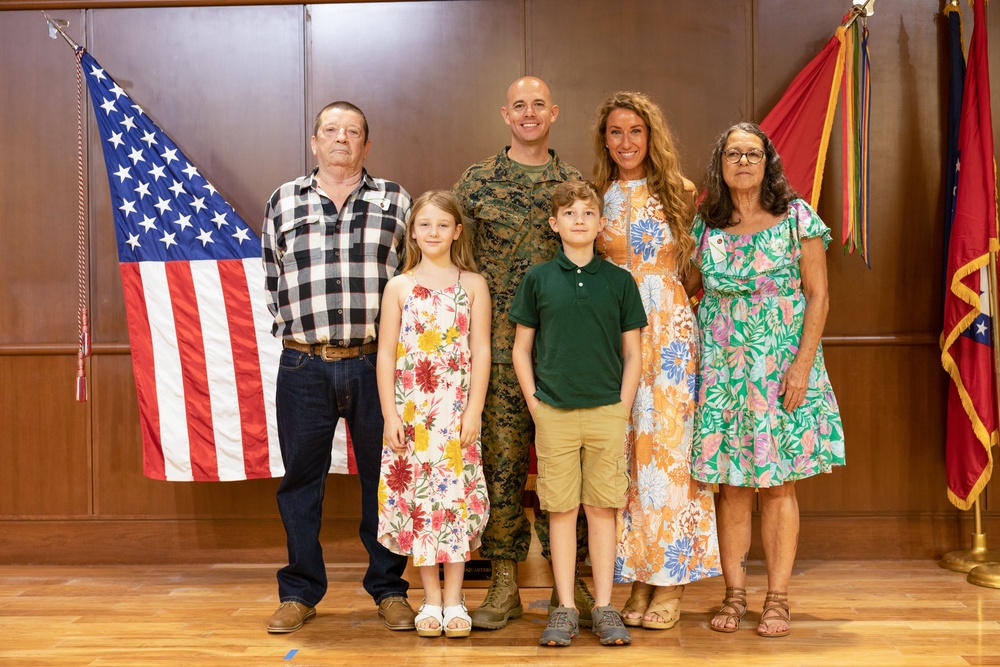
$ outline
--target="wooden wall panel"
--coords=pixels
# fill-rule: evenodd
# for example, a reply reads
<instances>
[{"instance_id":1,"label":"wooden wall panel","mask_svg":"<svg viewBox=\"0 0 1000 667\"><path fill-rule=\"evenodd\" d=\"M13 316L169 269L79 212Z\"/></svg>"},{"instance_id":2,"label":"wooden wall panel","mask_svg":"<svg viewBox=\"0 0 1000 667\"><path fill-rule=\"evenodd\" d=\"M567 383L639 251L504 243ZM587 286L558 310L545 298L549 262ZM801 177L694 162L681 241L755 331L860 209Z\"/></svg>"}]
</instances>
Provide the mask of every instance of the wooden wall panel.
<instances>
[{"instance_id":1,"label":"wooden wall panel","mask_svg":"<svg viewBox=\"0 0 1000 667\"><path fill-rule=\"evenodd\" d=\"M367 163L371 174L397 181L415 197L430 188L450 189L469 165L499 151L509 139L509 131L499 115L509 84L523 73L523 33L519 0L456 1L310 5L309 130L318 109L337 98L352 101L364 110L369 121L372 147Z\"/></svg>"},{"instance_id":2,"label":"wooden wall panel","mask_svg":"<svg viewBox=\"0 0 1000 667\"><path fill-rule=\"evenodd\" d=\"M796 485L802 511L815 513L896 514L911 512L948 512L951 508L946 496L944 468L944 415L941 407L946 399L946 377L941 371L937 346L869 346L837 345L824 348L829 375L841 409L846 437L847 465L830 474L804 480Z\"/></svg>"},{"instance_id":3,"label":"wooden wall panel","mask_svg":"<svg viewBox=\"0 0 1000 667\"><path fill-rule=\"evenodd\" d=\"M664 110L677 144L686 176L700 183L713 140L722 129L746 115L749 108L748 92L751 79L750 46L752 42L750 4L748 0L713 0L711 11L685 11L680 4L627 0L622 2L576 1L572 13L558 0L528 0L529 72L549 81L561 111L552 137L559 154L591 178L594 162L591 133L597 106L616 90L638 90L649 94Z\"/></svg>"},{"instance_id":4,"label":"wooden wall panel","mask_svg":"<svg viewBox=\"0 0 1000 667\"><path fill-rule=\"evenodd\" d=\"M91 513L91 462L90 458L88 405L74 401L75 358L62 356L0 356L0 517L18 516L40 518L55 516L85 516Z\"/></svg>"},{"instance_id":5,"label":"wooden wall panel","mask_svg":"<svg viewBox=\"0 0 1000 667\"><path fill-rule=\"evenodd\" d=\"M77 323L77 222L78 214L75 58L65 42L48 40L44 17L37 11L0 12L0 86L4 101L0 106L0 237L5 238L3 268L0 277L3 310L0 343L45 344L75 340ZM75 26L82 25L83 11L66 11L63 16Z\"/></svg>"},{"instance_id":6,"label":"wooden wall panel","mask_svg":"<svg viewBox=\"0 0 1000 667\"><path fill-rule=\"evenodd\" d=\"M296 6L268 7L203 7L93 10L89 52L171 138L254 230L260 231L265 201L280 184L301 174L304 168L300 148L303 132L303 8ZM99 295L95 327L95 341L127 343L123 301L105 169L95 126L91 146L92 211L94 247L94 279Z\"/></svg>"}]
</instances>

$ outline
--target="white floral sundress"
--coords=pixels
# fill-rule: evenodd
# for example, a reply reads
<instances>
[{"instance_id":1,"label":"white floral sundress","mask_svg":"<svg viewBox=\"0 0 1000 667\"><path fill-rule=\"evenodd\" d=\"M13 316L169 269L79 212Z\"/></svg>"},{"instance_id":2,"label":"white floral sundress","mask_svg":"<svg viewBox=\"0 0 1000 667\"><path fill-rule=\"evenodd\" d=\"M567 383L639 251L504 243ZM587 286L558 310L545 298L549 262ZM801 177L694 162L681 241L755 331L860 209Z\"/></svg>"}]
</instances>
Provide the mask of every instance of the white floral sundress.
<instances>
[{"instance_id":1,"label":"white floral sundress","mask_svg":"<svg viewBox=\"0 0 1000 667\"><path fill-rule=\"evenodd\" d=\"M412 556L415 567L469 560L471 551L477 548L490 511L483 472L480 441L464 449L460 443L460 418L468 401L472 359L469 348L470 300L459 279L455 285L442 290L430 290L417 284L410 272L415 284L403 305L395 375L395 403L404 426L406 453L398 453L384 444L378 493L379 507L378 541L393 552Z\"/></svg>"}]
</instances>

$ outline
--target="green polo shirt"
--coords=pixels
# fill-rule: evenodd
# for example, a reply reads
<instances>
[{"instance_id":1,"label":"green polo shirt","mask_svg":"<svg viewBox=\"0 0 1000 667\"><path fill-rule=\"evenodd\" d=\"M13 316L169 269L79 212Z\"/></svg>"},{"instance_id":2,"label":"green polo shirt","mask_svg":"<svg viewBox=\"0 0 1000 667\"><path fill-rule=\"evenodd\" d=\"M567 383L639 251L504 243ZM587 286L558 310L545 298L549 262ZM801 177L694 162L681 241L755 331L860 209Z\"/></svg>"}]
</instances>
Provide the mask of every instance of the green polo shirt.
<instances>
[{"instance_id":1,"label":"green polo shirt","mask_svg":"<svg viewBox=\"0 0 1000 667\"><path fill-rule=\"evenodd\" d=\"M576 266L560 249L554 259L530 268L518 287L509 311L509 321L535 329L537 399L555 407L573 409L609 405L619 402L623 369L622 348L622 333L645 326L647 319L635 281L629 272L596 256L585 266Z\"/></svg>"}]
</instances>

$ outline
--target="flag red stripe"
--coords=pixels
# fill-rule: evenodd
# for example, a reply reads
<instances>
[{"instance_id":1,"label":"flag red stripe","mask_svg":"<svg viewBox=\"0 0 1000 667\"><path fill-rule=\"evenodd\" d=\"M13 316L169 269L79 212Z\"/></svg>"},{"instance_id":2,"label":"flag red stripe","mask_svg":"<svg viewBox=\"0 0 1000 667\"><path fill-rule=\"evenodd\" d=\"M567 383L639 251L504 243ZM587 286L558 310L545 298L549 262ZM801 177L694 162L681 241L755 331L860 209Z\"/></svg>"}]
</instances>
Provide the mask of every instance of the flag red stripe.
<instances>
[{"instance_id":1,"label":"flag red stripe","mask_svg":"<svg viewBox=\"0 0 1000 667\"><path fill-rule=\"evenodd\" d=\"M159 408L157 399L155 369L153 358L149 320L145 305L144 289L138 263L124 261L120 266L135 383L139 410L141 435L143 444L143 471L145 476L155 479L165 480L166 476L163 451L161 446Z\"/></svg>"},{"instance_id":2,"label":"flag red stripe","mask_svg":"<svg viewBox=\"0 0 1000 667\"><path fill-rule=\"evenodd\" d=\"M263 392L263 384L250 295L242 260L221 260L218 265L228 321L242 430L244 467L247 479L271 477L269 458L267 426Z\"/></svg>"},{"instance_id":3,"label":"flag red stripe","mask_svg":"<svg viewBox=\"0 0 1000 667\"><path fill-rule=\"evenodd\" d=\"M190 265L186 260L165 263L166 273L175 325L183 386L185 410L188 416L187 423L192 476L195 481L214 481L219 479L219 475L213 424L211 400L209 389L201 322Z\"/></svg>"}]
</instances>

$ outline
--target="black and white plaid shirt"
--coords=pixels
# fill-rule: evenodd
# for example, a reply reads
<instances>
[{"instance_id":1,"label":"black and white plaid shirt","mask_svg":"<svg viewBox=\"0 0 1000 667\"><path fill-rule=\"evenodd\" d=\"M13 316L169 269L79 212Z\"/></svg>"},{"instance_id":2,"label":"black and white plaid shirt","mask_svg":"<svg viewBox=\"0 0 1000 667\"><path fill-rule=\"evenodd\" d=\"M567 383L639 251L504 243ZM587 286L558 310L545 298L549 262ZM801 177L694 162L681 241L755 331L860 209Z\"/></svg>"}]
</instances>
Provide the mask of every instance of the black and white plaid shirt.
<instances>
[{"instance_id":1,"label":"black and white plaid shirt","mask_svg":"<svg viewBox=\"0 0 1000 667\"><path fill-rule=\"evenodd\" d=\"M263 261L269 310L274 317L273 334L277 337L307 344L326 343L345 346L357 346L376 340L376 326L383 289L396 270L411 200L407 192L395 182L371 177L365 170L358 188L349 196L340 210L319 190L315 168L312 173L283 185L274 192L266 206L262 235Z\"/></svg>"}]
</instances>

